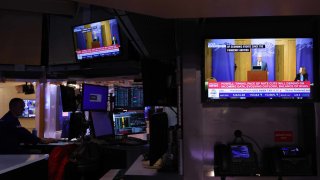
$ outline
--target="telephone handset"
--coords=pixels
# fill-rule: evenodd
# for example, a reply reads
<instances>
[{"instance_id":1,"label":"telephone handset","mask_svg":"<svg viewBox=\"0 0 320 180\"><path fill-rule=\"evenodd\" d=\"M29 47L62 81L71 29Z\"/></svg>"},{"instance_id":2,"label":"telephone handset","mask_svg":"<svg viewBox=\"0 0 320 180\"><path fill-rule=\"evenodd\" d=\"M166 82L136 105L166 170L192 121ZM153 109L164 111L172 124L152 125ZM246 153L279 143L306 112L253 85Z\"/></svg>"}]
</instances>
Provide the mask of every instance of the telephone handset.
<instances>
[{"instance_id":1,"label":"telephone handset","mask_svg":"<svg viewBox=\"0 0 320 180\"><path fill-rule=\"evenodd\" d=\"M252 148L252 145L248 143L236 143L234 144L225 145L221 144L216 146L215 149L215 172L219 175L223 176L234 175L256 175L258 172L258 167L257 158L255 153Z\"/></svg>"}]
</instances>

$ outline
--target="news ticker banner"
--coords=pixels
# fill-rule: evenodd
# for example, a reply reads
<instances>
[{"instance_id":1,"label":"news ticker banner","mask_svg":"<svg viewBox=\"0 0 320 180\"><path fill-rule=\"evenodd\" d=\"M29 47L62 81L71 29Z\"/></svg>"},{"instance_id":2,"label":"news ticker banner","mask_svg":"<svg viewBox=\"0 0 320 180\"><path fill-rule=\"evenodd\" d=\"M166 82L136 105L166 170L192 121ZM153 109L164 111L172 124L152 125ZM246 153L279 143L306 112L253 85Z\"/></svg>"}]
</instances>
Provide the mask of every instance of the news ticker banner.
<instances>
[{"instance_id":1,"label":"news ticker banner","mask_svg":"<svg viewBox=\"0 0 320 180\"><path fill-rule=\"evenodd\" d=\"M89 49L80 50L76 51L76 52L78 59L85 59L95 57L102 57L106 56L119 54L120 46L121 45L111 45L113 46L101 47Z\"/></svg>"},{"instance_id":2,"label":"news ticker banner","mask_svg":"<svg viewBox=\"0 0 320 180\"><path fill-rule=\"evenodd\" d=\"M219 45L212 43L208 43L208 48L226 48L226 52L250 52L252 48L253 49L258 49L265 48L265 45L264 44L260 44L244 45Z\"/></svg>"},{"instance_id":3,"label":"news ticker banner","mask_svg":"<svg viewBox=\"0 0 320 180\"><path fill-rule=\"evenodd\" d=\"M310 97L310 81L288 81L274 82L276 81L268 82L222 82L208 81L208 97L213 99L228 98L293 98L293 97L297 98Z\"/></svg>"}]
</instances>

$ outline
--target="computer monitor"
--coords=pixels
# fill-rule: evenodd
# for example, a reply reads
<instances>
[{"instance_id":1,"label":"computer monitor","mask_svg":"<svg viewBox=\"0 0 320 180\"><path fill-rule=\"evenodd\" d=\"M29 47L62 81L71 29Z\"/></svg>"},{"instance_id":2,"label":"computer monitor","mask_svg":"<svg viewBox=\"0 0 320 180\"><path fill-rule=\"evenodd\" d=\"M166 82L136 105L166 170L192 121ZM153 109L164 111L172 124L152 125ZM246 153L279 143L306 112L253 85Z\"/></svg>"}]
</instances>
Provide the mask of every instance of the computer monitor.
<instances>
[{"instance_id":1,"label":"computer monitor","mask_svg":"<svg viewBox=\"0 0 320 180\"><path fill-rule=\"evenodd\" d=\"M143 92L143 87L141 86L133 86L129 87L119 86L115 86L114 89L114 97L115 95L114 108L117 109L137 110L142 110L144 109Z\"/></svg>"},{"instance_id":2,"label":"computer monitor","mask_svg":"<svg viewBox=\"0 0 320 180\"><path fill-rule=\"evenodd\" d=\"M107 86L103 86L90 84L83 84L82 87L82 98L83 96L82 103L82 110L85 111L107 111L108 95L108 88Z\"/></svg>"},{"instance_id":3,"label":"computer monitor","mask_svg":"<svg viewBox=\"0 0 320 180\"><path fill-rule=\"evenodd\" d=\"M91 117L93 125L93 129L94 137L99 138L109 137L114 135L113 125L112 120L110 117L110 113L106 112L91 112Z\"/></svg>"},{"instance_id":4,"label":"computer monitor","mask_svg":"<svg viewBox=\"0 0 320 180\"><path fill-rule=\"evenodd\" d=\"M162 112L158 113L156 113L151 115L149 122L150 135L149 156L150 166L153 166L162 156L162 155L166 153L168 148L168 118L166 113Z\"/></svg>"},{"instance_id":5,"label":"computer monitor","mask_svg":"<svg viewBox=\"0 0 320 180\"><path fill-rule=\"evenodd\" d=\"M144 113L138 112L120 112L122 113L117 113L113 114L113 119L115 135L120 135L139 134L146 133L147 131L146 132L147 125L146 127L146 122Z\"/></svg>"},{"instance_id":6,"label":"computer monitor","mask_svg":"<svg viewBox=\"0 0 320 180\"><path fill-rule=\"evenodd\" d=\"M61 85L60 86L60 91L61 95L62 107L63 112L73 112L77 110L77 106L75 92L74 88L72 87Z\"/></svg>"},{"instance_id":7,"label":"computer monitor","mask_svg":"<svg viewBox=\"0 0 320 180\"><path fill-rule=\"evenodd\" d=\"M129 88L127 87L119 86L115 86L114 89L114 108L120 108L127 109L129 106Z\"/></svg>"},{"instance_id":8,"label":"computer monitor","mask_svg":"<svg viewBox=\"0 0 320 180\"><path fill-rule=\"evenodd\" d=\"M86 125L86 120L84 114L81 112L73 112L70 114L70 118L68 132L68 139L70 140L74 138L79 138L83 135L84 135L86 130L85 123Z\"/></svg>"}]
</instances>

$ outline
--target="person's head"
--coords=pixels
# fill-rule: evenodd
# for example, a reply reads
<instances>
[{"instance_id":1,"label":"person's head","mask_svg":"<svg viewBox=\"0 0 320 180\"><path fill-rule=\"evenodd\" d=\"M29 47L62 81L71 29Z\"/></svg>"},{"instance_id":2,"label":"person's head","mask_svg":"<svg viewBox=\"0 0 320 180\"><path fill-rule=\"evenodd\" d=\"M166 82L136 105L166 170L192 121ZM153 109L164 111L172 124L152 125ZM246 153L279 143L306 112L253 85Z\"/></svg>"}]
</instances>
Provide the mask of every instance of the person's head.
<instances>
[{"instance_id":1,"label":"person's head","mask_svg":"<svg viewBox=\"0 0 320 180\"><path fill-rule=\"evenodd\" d=\"M20 98L14 98L10 100L9 105L9 109L12 114L16 116L18 116L22 115L22 114L24 110L25 105L24 101Z\"/></svg>"},{"instance_id":2,"label":"person's head","mask_svg":"<svg viewBox=\"0 0 320 180\"><path fill-rule=\"evenodd\" d=\"M299 72L301 74L306 74L307 72L305 67L300 67Z\"/></svg>"},{"instance_id":3,"label":"person's head","mask_svg":"<svg viewBox=\"0 0 320 180\"><path fill-rule=\"evenodd\" d=\"M260 53L258 54L257 55L257 61L260 62L262 61L262 54Z\"/></svg>"}]
</instances>

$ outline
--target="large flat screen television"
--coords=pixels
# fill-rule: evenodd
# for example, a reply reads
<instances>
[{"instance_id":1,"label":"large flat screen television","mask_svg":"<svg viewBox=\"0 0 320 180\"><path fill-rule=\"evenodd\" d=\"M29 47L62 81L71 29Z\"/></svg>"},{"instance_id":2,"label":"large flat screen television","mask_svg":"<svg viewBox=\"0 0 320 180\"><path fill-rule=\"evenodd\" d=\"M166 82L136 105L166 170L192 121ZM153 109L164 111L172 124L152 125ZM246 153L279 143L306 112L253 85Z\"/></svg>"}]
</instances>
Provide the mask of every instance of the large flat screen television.
<instances>
[{"instance_id":1,"label":"large flat screen television","mask_svg":"<svg viewBox=\"0 0 320 180\"><path fill-rule=\"evenodd\" d=\"M82 87L82 110L85 111L107 111L108 97L108 88L107 86L103 86L90 84L83 84Z\"/></svg>"},{"instance_id":2,"label":"large flat screen television","mask_svg":"<svg viewBox=\"0 0 320 180\"><path fill-rule=\"evenodd\" d=\"M118 23L116 19L111 19L107 20L99 21L73 27L74 47L75 45L76 60L79 61L98 59L101 59L112 56L117 56L121 55L120 36L119 34Z\"/></svg>"},{"instance_id":3,"label":"large flat screen television","mask_svg":"<svg viewBox=\"0 0 320 180\"><path fill-rule=\"evenodd\" d=\"M315 80L314 55L314 47L313 38L248 38L244 39L205 39L204 57L202 79L203 98L204 102L209 102L223 100L232 100L241 101L245 99L252 100L281 100L308 101L314 99L313 89Z\"/></svg>"}]
</instances>

